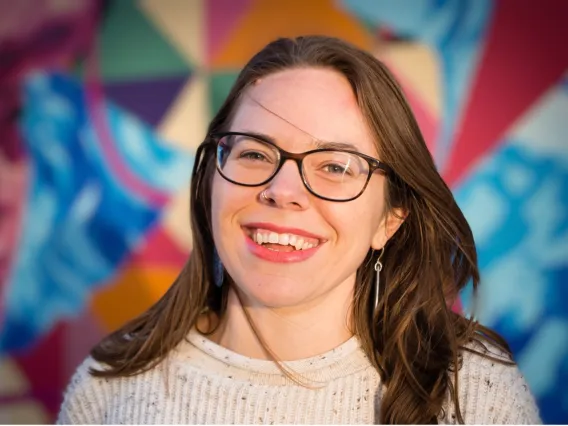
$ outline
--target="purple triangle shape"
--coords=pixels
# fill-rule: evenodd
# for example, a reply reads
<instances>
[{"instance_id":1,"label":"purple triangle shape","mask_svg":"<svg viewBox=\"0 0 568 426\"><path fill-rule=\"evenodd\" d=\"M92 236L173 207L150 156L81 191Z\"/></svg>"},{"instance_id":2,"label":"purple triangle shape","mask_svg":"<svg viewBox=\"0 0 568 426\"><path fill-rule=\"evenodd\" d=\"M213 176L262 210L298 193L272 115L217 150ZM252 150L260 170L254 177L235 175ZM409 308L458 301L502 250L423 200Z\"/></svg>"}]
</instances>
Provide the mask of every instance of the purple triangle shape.
<instances>
[{"instance_id":1,"label":"purple triangle shape","mask_svg":"<svg viewBox=\"0 0 568 426\"><path fill-rule=\"evenodd\" d=\"M182 76L176 76L160 78L154 78L146 80L132 80L119 82L105 83L104 86L106 96L116 104L132 113L142 120L153 127L157 126L160 122L169 108L189 79L191 75L185 74Z\"/></svg>"}]
</instances>

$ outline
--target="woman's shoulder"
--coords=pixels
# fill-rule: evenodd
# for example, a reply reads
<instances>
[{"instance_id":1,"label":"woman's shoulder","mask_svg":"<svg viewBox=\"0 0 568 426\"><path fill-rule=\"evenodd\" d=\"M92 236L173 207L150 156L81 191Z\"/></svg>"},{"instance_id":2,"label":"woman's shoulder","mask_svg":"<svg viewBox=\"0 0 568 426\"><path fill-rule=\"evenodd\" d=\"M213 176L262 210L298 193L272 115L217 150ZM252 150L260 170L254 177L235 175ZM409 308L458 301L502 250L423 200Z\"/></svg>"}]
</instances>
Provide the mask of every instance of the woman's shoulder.
<instances>
[{"instance_id":1,"label":"woman's shoulder","mask_svg":"<svg viewBox=\"0 0 568 426\"><path fill-rule=\"evenodd\" d=\"M513 373L516 369L516 364L513 359L512 354L502 347L488 341L475 339L463 346L460 353L462 361L460 367L468 369L479 369L484 372L488 373L496 369L503 369L503 371ZM507 367L515 367L512 369Z\"/></svg>"},{"instance_id":2,"label":"woman's shoulder","mask_svg":"<svg viewBox=\"0 0 568 426\"><path fill-rule=\"evenodd\" d=\"M512 357L505 349L487 341L473 340L462 349L458 377L458 392L460 403L460 407L466 423L485 424L541 424L537 406L526 379ZM450 413L450 422L455 413Z\"/></svg>"},{"instance_id":3,"label":"woman's shoulder","mask_svg":"<svg viewBox=\"0 0 568 426\"><path fill-rule=\"evenodd\" d=\"M164 372L164 366L160 364L140 373L125 377L102 377L91 373L95 371L103 372L110 367L97 361L90 356L80 364L71 378L64 393L63 401L57 421L58 424L100 424L115 423L118 418L122 419L129 415L122 410L133 402L145 401L149 398L159 397L158 393L163 391L161 383L165 383Z\"/></svg>"},{"instance_id":4,"label":"woman's shoulder","mask_svg":"<svg viewBox=\"0 0 568 426\"><path fill-rule=\"evenodd\" d=\"M102 371L106 367L89 356L78 366L70 380L64 393L63 401L56 424L81 424L104 423L102 416L106 408L102 405L109 390L109 379L101 377L96 377L90 373L94 370Z\"/></svg>"}]
</instances>

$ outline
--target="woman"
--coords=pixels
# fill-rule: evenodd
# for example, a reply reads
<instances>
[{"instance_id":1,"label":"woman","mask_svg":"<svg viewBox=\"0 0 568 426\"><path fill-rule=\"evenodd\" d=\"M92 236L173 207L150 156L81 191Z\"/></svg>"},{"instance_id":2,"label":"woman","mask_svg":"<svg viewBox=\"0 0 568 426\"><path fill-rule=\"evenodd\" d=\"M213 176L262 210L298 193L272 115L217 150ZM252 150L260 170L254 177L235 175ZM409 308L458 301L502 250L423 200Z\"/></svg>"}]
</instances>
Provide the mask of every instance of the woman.
<instances>
[{"instance_id":1,"label":"woman","mask_svg":"<svg viewBox=\"0 0 568 426\"><path fill-rule=\"evenodd\" d=\"M460 290L471 280L476 287L479 279L473 235L452 194L437 172L410 109L394 79L376 58L339 40L317 36L278 40L265 47L245 66L222 108L211 122L205 142L198 148L191 186L193 253L178 280L152 308L103 340L79 368L69 386L58 422L64 423L539 423L534 400L500 336L450 310Z\"/></svg>"}]
</instances>

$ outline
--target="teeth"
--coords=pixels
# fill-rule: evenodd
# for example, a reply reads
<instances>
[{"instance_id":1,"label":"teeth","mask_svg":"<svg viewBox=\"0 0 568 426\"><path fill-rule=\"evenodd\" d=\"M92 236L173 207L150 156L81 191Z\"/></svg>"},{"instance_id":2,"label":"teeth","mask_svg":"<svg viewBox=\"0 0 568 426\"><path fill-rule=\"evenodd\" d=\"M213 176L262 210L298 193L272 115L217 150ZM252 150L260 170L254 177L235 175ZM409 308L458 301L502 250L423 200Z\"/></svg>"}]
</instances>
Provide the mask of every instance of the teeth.
<instances>
[{"instance_id":1,"label":"teeth","mask_svg":"<svg viewBox=\"0 0 568 426\"><path fill-rule=\"evenodd\" d=\"M258 244L264 244L268 243L275 244L279 244L284 246L289 245L293 246L297 250L304 250L312 248L317 246L319 242L315 242L305 241L302 237L292 234L280 234L273 232L262 230L256 230L252 233L251 238Z\"/></svg>"}]
</instances>

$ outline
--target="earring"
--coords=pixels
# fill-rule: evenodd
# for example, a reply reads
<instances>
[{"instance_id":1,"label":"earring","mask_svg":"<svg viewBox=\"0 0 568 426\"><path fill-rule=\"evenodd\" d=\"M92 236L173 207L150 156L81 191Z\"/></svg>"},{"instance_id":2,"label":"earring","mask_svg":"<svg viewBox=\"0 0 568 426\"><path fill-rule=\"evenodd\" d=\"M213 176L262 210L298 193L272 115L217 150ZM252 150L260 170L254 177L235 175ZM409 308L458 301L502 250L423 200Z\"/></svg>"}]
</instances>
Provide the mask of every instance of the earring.
<instances>
[{"instance_id":1,"label":"earring","mask_svg":"<svg viewBox=\"0 0 568 426\"><path fill-rule=\"evenodd\" d=\"M222 287L224 278L224 268L216 249L214 251L214 263L213 267L214 271L214 284L218 287Z\"/></svg>"},{"instance_id":2,"label":"earring","mask_svg":"<svg viewBox=\"0 0 568 426\"><path fill-rule=\"evenodd\" d=\"M379 256L374 266L375 272L376 270L375 283L375 303L374 307L376 312L376 310L379 302L380 280L380 274L384 265L381 263L381 259L384 253L384 247L383 247Z\"/></svg>"}]
</instances>

